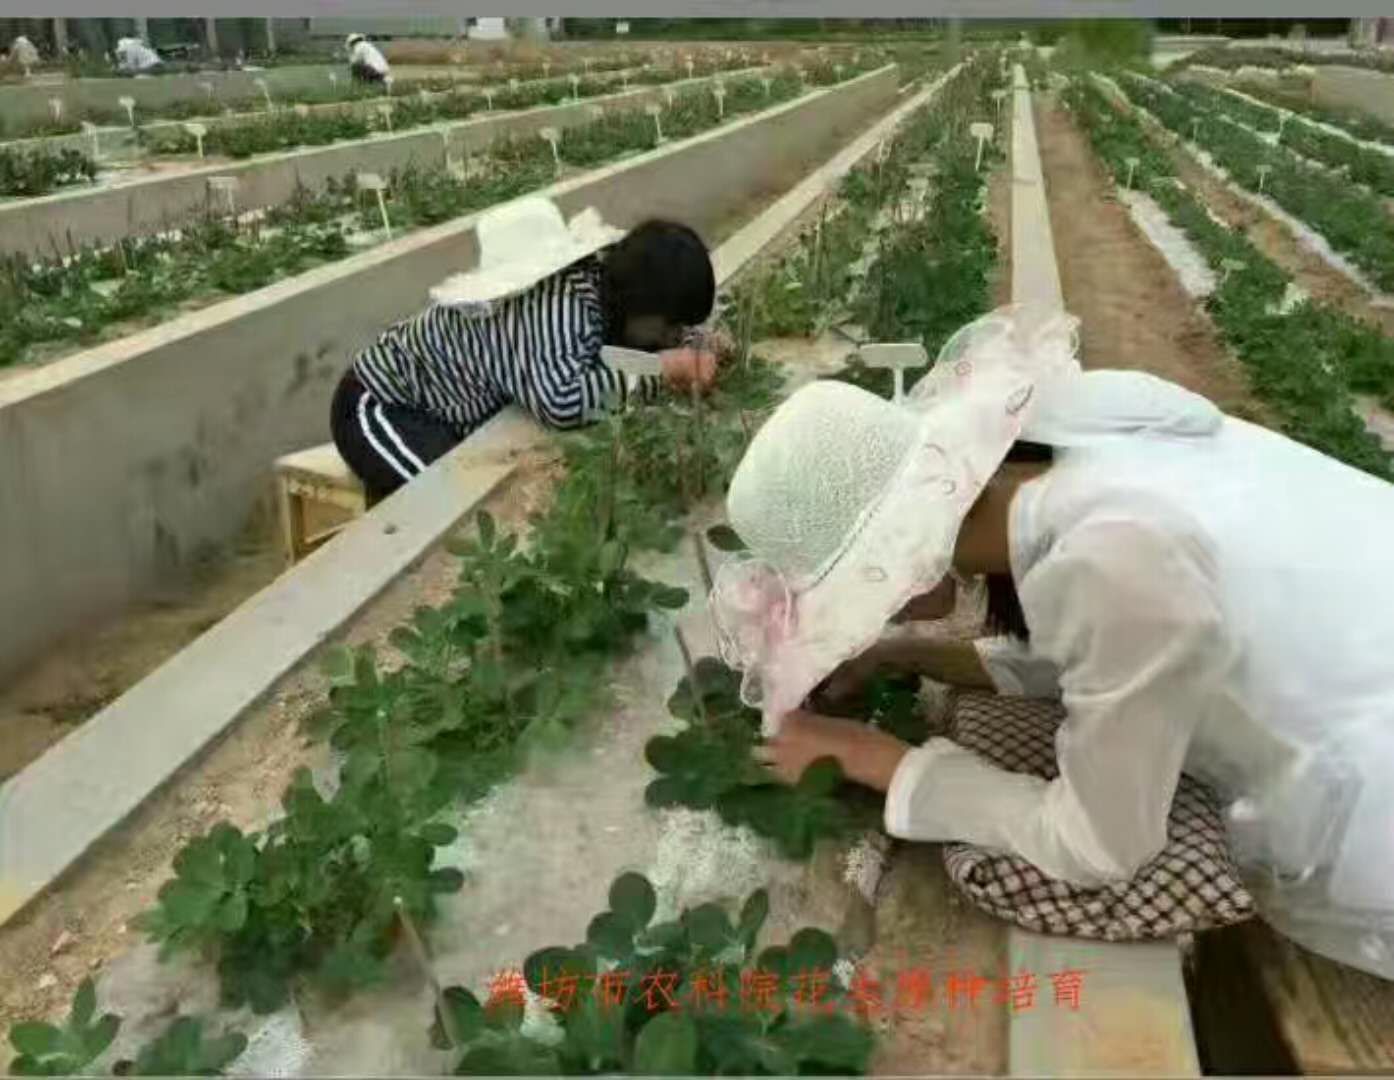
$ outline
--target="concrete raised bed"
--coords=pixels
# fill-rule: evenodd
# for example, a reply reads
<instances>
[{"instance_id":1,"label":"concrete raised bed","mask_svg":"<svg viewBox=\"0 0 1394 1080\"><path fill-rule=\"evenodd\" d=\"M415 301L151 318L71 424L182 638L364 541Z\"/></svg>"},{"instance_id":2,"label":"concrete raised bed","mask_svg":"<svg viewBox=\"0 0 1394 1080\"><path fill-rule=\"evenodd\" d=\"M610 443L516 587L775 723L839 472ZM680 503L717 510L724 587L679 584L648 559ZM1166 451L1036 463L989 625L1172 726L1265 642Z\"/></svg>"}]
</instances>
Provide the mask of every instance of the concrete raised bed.
<instances>
[{"instance_id":1,"label":"concrete raised bed","mask_svg":"<svg viewBox=\"0 0 1394 1080\"><path fill-rule=\"evenodd\" d=\"M1143 1075L1198 1076L1199 1069L1178 948L1173 942L1114 944L1040 935L1013 928L1008 933L1008 970L1036 972L1075 970L1087 972L1092 1007L1078 1012L1027 1010L1010 1013L1008 1058L1011 1076ZM1022 66L1014 69L1011 239L1012 301L1062 309L1064 299L1057 265L1029 88Z\"/></svg>"},{"instance_id":2,"label":"concrete raised bed","mask_svg":"<svg viewBox=\"0 0 1394 1080\"><path fill-rule=\"evenodd\" d=\"M313 190L354 171L374 171L384 174L412 163L436 168L444 163L447 151L454 157L479 150L503 136L534 134L545 126L563 128L591 123L593 108L609 111L630 110L663 100L666 92L710 81L701 79L662 86L637 88L567 104L484 116L463 121L231 162L189 168L95 188L73 188L50 195L0 205L0 253L47 253L93 242L111 242L121 237L173 227L213 205L208 182L213 176L233 176L240 182L236 203L242 211L275 205L290 199L299 183Z\"/></svg>"},{"instance_id":3,"label":"concrete raised bed","mask_svg":"<svg viewBox=\"0 0 1394 1080\"><path fill-rule=\"evenodd\" d=\"M0 625L0 672L12 670L85 621L113 613L209 548L223 545L243 527L278 454L326 439L328 399L350 353L391 322L419 309L431 284L475 262L474 216L390 241L376 249L0 383L0 489L6 492L6 512L0 516L0 610L27 612ZM680 218L710 236L793 184L889 107L897 98L897 71L891 66L687 140L548 188L568 214L592 205L621 226L654 214Z\"/></svg>"}]
</instances>

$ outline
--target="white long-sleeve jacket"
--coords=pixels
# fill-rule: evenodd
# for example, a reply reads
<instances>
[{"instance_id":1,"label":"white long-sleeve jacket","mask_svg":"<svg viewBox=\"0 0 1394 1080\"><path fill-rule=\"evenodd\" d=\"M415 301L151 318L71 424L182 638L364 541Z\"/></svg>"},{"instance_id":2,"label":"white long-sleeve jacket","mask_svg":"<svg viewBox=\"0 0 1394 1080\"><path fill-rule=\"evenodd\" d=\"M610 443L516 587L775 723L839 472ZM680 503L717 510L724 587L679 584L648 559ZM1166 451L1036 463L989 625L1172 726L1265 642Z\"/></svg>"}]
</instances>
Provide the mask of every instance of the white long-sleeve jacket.
<instances>
[{"instance_id":1,"label":"white long-sleeve jacket","mask_svg":"<svg viewBox=\"0 0 1394 1080\"><path fill-rule=\"evenodd\" d=\"M988 671L1006 692L1048 693L1057 686L1068 715L1056 740L1060 775L1054 782L1004 771L948 740L935 738L905 757L888 791L885 822L891 834L916 840L967 841L1020 854L1054 877L1088 886L1125 878L1162 848L1171 798L1183 767L1216 787L1229 800L1231 839L1240 860L1305 883L1288 907L1308 927L1349 929L1339 948L1315 932L1304 939L1326 953L1394 978L1394 939L1373 940L1371 911L1394 916L1394 487L1256 426L1227 418L1213 435L1200 438L1153 433L1062 450L1046 475L1020 489L1010 514L1011 567L1031 635L1030 655L993 645L981 651ZM1279 888L1269 908L1297 894Z\"/></svg>"}]
</instances>

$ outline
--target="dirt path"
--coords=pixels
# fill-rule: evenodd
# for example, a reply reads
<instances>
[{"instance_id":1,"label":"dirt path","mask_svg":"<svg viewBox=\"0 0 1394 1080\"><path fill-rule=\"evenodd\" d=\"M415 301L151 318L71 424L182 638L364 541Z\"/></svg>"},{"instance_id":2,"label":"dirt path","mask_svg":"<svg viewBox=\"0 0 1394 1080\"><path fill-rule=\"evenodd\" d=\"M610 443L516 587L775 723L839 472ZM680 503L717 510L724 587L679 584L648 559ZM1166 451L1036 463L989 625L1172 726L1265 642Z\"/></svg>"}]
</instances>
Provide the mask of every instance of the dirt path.
<instances>
[{"instance_id":1,"label":"dirt path","mask_svg":"<svg viewBox=\"0 0 1394 1080\"><path fill-rule=\"evenodd\" d=\"M1368 293L1299 242L1291 231L1277 219L1237 196L1212 174L1205 170L1186 151L1174 150L1171 155L1179 176L1226 225L1240 229L1259 250L1293 276L1296 285L1313 298L1333 304L1353 316L1377 323L1386 334L1394 335L1394 309L1374 307Z\"/></svg>"},{"instance_id":2,"label":"dirt path","mask_svg":"<svg viewBox=\"0 0 1394 1080\"><path fill-rule=\"evenodd\" d=\"M1135 227L1126 207L1114 198L1111 183L1078 130L1049 97L1035 107L1054 240L1067 309L1081 318L1083 366L1145 370L1202 394L1227 411L1253 417L1261 413L1241 367L1223 348L1206 316L1182 288L1170 266Z\"/></svg>"}]
</instances>

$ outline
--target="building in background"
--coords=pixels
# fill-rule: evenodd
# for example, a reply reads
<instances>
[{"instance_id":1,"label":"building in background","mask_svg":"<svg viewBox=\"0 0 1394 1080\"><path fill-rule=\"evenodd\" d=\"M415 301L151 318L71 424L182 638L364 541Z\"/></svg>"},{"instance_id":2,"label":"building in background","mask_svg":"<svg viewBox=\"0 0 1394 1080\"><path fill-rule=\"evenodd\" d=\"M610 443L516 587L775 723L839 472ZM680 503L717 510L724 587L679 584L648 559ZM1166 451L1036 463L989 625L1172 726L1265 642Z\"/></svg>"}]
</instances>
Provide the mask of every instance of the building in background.
<instances>
[{"instance_id":1,"label":"building in background","mask_svg":"<svg viewBox=\"0 0 1394 1080\"><path fill-rule=\"evenodd\" d=\"M1379 47L1394 48L1394 17L1377 17L1351 19L1349 38L1351 45L1360 48Z\"/></svg>"}]
</instances>

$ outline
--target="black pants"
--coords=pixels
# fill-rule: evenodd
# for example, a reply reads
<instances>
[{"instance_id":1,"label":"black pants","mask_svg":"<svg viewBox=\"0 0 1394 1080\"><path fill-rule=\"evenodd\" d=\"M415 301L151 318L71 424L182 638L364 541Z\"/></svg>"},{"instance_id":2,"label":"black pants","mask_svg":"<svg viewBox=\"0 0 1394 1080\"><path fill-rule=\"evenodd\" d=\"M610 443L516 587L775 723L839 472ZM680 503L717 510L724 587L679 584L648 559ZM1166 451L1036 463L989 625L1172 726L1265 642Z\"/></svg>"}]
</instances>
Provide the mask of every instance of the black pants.
<instances>
[{"instance_id":1,"label":"black pants","mask_svg":"<svg viewBox=\"0 0 1394 1080\"><path fill-rule=\"evenodd\" d=\"M385 76L380 72L366 64L356 63L351 66L350 71L351 77L354 82L372 84L384 84Z\"/></svg>"},{"instance_id":2,"label":"black pants","mask_svg":"<svg viewBox=\"0 0 1394 1080\"><path fill-rule=\"evenodd\" d=\"M331 428L333 440L346 463L363 482L369 499L375 502L392 493L462 441L453 427L421 410L381 402L348 370L336 390L331 407Z\"/></svg>"}]
</instances>

